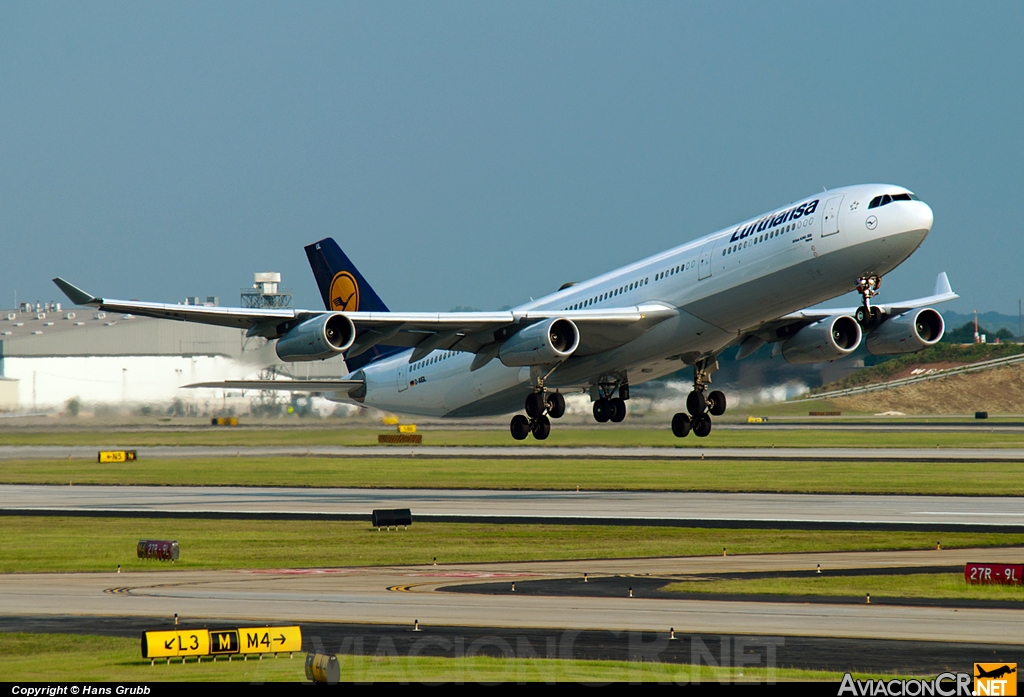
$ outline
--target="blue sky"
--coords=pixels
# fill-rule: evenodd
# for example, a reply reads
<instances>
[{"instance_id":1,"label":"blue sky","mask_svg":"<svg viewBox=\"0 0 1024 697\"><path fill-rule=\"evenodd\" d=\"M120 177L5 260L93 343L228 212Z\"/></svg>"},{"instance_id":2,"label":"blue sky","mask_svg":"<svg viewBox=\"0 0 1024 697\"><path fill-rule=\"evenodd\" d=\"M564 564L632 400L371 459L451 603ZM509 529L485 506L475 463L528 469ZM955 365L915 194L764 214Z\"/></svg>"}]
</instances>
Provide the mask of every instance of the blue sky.
<instances>
[{"instance_id":1,"label":"blue sky","mask_svg":"<svg viewBox=\"0 0 1024 697\"><path fill-rule=\"evenodd\" d=\"M339 3L3 3L0 8L0 302L61 299L48 279L63 274L92 293L175 302L187 295L214 295L233 305L255 270L280 270L301 307L321 306L301 246L334 235L392 309L422 310L513 305L828 187L876 181L907 185L933 206L937 222L919 252L886 279L882 301L930 293L936 272L946 270L962 299L947 308L1015 313L1024 288L1019 201L1024 178L1023 3Z\"/></svg>"}]
</instances>

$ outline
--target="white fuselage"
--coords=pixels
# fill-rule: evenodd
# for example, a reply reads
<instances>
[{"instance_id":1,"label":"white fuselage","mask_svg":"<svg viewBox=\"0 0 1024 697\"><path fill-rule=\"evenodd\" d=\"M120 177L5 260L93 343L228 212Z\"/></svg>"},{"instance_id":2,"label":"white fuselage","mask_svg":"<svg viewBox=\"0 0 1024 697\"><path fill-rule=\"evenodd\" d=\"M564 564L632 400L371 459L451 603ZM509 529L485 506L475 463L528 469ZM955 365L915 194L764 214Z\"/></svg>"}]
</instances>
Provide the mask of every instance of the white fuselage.
<instances>
[{"instance_id":1,"label":"white fuselage","mask_svg":"<svg viewBox=\"0 0 1024 697\"><path fill-rule=\"evenodd\" d=\"M909 193L904 188L887 185L863 185L826 191L567 288L513 310L563 310L617 308L653 303L676 309L676 315L629 342L603 353L566 359L546 380L546 387L564 392L586 390L601 382L638 384L673 372L701 357L721 351L761 324L854 290L858 276L889 273L917 249L932 227L931 207L918 200L898 201L869 211L868 202L877 195ZM471 372L474 353L438 350L410 364L411 349L364 366L366 392L361 404L395 412L416 415L459 417L503 414L519 410L531 388L531 368L506 366L496 359ZM330 395L340 401L352 401L346 394Z\"/></svg>"}]
</instances>

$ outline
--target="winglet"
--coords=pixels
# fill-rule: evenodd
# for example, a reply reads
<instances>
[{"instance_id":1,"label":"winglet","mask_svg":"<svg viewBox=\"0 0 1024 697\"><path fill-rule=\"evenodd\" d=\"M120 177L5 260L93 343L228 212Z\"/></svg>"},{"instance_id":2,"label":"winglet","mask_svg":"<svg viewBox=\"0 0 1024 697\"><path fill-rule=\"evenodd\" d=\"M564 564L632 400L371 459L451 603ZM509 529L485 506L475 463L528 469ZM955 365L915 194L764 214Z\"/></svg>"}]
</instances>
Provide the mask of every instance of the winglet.
<instances>
[{"instance_id":1,"label":"winglet","mask_svg":"<svg viewBox=\"0 0 1024 697\"><path fill-rule=\"evenodd\" d=\"M69 299L76 305L100 305L102 300L94 297L63 279L58 277L52 280Z\"/></svg>"},{"instance_id":2,"label":"winglet","mask_svg":"<svg viewBox=\"0 0 1024 697\"><path fill-rule=\"evenodd\" d=\"M953 292L947 276L946 272L940 272L937 276L935 284L934 295L945 295Z\"/></svg>"}]
</instances>

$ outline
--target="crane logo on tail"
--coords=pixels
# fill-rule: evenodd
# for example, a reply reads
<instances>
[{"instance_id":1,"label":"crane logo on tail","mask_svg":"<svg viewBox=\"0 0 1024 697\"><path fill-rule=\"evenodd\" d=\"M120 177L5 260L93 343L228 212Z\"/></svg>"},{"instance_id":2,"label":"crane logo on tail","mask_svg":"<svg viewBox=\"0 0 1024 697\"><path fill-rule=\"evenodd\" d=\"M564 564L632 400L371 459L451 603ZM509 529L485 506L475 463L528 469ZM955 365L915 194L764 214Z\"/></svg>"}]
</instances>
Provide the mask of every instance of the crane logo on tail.
<instances>
[{"instance_id":1,"label":"crane logo on tail","mask_svg":"<svg viewBox=\"0 0 1024 697\"><path fill-rule=\"evenodd\" d=\"M356 312L359 307L359 286L353 275L346 271L340 271L333 277L330 287L330 306L332 310L339 311Z\"/></svg>"}]
</instances>

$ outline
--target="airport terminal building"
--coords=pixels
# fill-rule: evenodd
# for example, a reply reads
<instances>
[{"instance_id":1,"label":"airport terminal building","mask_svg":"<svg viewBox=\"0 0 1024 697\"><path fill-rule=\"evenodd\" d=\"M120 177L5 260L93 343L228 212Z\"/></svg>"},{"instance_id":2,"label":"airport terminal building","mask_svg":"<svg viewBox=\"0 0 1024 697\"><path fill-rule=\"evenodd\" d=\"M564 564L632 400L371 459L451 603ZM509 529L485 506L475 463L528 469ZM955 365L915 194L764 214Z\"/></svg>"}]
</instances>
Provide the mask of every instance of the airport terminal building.
<instances>
[{"instance_id":1,"label":"airport terminal building","mask_svg":"<svg viewBox=\"0 0 1024 697\"><path fill-rule=\"evenodd\" d=\"M266 339L247 337L242 330L100 312L87 308L63 309L59 303L25 304L15 310L0 310L0 412L44 412L60 410L76 399L85 409L96 407L135 409L148 405L158 410L175 409L197 414L232 409L248 412L256 391L212 389L180 389L190 383L287 375L298 377L339 377L346 372L342 358L309 364L283 365ZM288 401L287 392L277 394L276 399Z\"/></svg>"}]
</instances>

